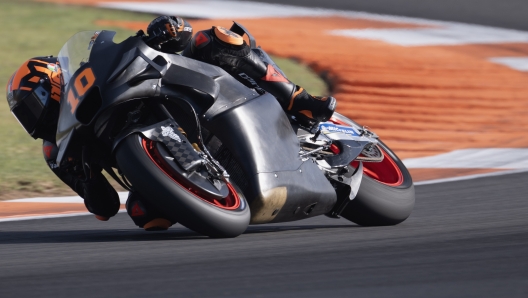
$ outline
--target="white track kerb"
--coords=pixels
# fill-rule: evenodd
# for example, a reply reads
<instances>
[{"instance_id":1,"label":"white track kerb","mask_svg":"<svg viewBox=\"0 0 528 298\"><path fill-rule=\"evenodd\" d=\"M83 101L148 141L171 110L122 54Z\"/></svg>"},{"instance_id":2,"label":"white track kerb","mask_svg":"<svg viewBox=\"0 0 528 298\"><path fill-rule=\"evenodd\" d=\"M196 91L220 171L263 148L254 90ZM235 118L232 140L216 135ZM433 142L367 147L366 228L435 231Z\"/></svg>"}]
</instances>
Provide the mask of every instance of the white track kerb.
<instances>
[{"instance_id":1,"label":"white track kerb","mask_svg":"<svg viewBox=\"0 0 528 298\"><path fill-rule=\"evenodd\" d=\"M42 215L43 214L35 215L28 214L21 216L16 215L14 216L8 216L0 218L0 222L20 221L27 220L58 218L80 216L84 216L88 215L93 216L93 214L88 212L61 212L63 213L58 213ZM78 196L68 196L64 197L43 197L29 198L10 200L6 202L13 203L41 203L84 204L84 202L82 198ZM128 192L118 192L121 204L125 204L128 196ZM126 210L120 210L119 213L126 212Z\"/></svg>"},{"instance_id":2,"label":"white track kerb","mask_svg":"<svg viewBox=\"0 0 528 298\"><path fill-rule=\"evenodd\" d=\"M93 216L93 214L88 212L73 212L71 213L52 214L46 215L34 215L16 216L6 217L0 218L0 222L23 221L28 220L47 219L58 218L72 217L81 216ZM122 213L126 212L126 210L119 210L118 213Z\"/></svg>"},{"instance_id":3,"label":"white track kerb","mask_svg":"<svg viewBox=\"0 0 528 298\"><path fill-rule=\"evenodd\" d=\"M347 18L389 22L412 25L414 28L354 29L344 29L327 31L328 35L336 35L350 38L375 40L405 47L461 45L472 44L528 43L528 32L477 25L369 13L317 8L311 8L254 2L214 0L204 1L179 0L167 2L136 1L132 2L99 2L98 6L115 9L205 19L226 19L235 20L253 18L323 17L336 16ZM502 171L492 173L417 182L416 185L423 185L456 181L524 172L528 172L528 149L506 148L501 149L486 148L457 150L447 153L429 157L404 159L404 164L411 169L421 168L456 169L497 169ZM489 60L490 61L518 71L528 71L528 57L496 57ZM57 198L37 198L13 200L8 202L33 203L84 203L80 197L59 197ZM14 216L1 218L0 222L86 215L91 213L78 212L49 215ZM122 204L126 202L127 192L119 193Z\"/></svg>"}]
</instances>

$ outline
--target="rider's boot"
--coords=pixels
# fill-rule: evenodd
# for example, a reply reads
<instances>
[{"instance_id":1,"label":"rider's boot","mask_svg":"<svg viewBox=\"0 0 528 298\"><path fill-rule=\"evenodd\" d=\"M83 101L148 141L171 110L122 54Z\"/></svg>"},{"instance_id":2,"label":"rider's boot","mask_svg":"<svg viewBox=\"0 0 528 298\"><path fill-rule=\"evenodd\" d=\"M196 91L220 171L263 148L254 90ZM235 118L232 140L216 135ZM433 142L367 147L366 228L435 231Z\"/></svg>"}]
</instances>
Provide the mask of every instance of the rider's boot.
<instances>
[{"instance_id":1,"label":"rider's boot","mask_svg":"<svg viewBox=\"0 0 528 298\"><path fill-rule=\"evenodd\" d=\"M138 227L143 228L147 231L155 231L166 230L175 223L167 219L150 204L138 193L134 191L130 191L126 204L127 213Z\"/></svg>"},{"instance_id":2,"label":"rider's boot","mask_svg":"<svg viewBox=\"0 0 528 298\"><path fill-rule=\"evenodd\" d=\"M194 37L187 48L183 51L182 55L222 67L225 70L247 86L258 90L262 88L276 97L284 110L295 117L302 125L309 126L330 119L336 107L336 100L332 97L318 97L310 95L301 87L296 85L285 77L277 66L266 62L248 46L241 36L222 27L215 26L211 29L198 32Z\"/></svg>"},{"instance_id":3,"label":"rider's boot","mask_svg":"<svg viewBox=\"0 0 528 298\"><path fill-rule=\"evenodd\" d=\"M43 152L46 162L53 173L80 196L84 199L84 203L87 209L99 220L106 221L111 217L115 216L119 210L120 206L120 202L118 194L102 174L100 168L98 171L95 166L89 173L90 177L85 177L84 171L80 162L70 159L59 167L56 161L58 149L55 143L44 140L43 145Z\"/></svg>"},{"instance_id":4,"label":"rider's boot","mask_svg":"<svg viewBox=\"0 0 528 298\"><path fill-rule=\"evenodd\" d=\"M300 123L304 124L307 126L311 126L316 123L310 123L313 122L323 122L329 120L335 111L336 105L336 99L330 96L326 97L313 96L309 94L301 86L296 86L294 94L291 97L290 101L286 110L294 115Z\"/></svg>"}]
</instances>

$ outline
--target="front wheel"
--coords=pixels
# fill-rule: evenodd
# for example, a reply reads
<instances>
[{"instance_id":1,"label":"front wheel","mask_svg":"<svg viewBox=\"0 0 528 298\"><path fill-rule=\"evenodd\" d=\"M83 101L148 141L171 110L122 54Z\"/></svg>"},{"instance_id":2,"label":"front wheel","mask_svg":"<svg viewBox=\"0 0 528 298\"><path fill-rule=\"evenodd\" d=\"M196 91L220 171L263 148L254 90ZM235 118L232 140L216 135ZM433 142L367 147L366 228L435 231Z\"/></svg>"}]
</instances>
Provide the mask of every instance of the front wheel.
<instances>
[{"instance_id":1,"label":"front wheel","mask_svg":"<svg viewBox=\"0 0 528 298\"><path fill-rule=\"evenodd\" d=\"M250 211L247 203L243 195L234 184L228 183L229 193L224 199L220 200L208 196L193 189L182 175L175 175L166 165L166 158L162 155L163 148L157 143L144 138L137 134L132 134L124 139L116 150L116 160L121 170L137 191L172 221L176 221L197 232L212 237L235 237L243 233L247 228L250 218Z\"/></svg>"},{"instance_id":2,"label":"front wheel","mask_svg":"<svg viewBox=\"0 0 528 298\"><path fill-rule=\"evenodd\" d=\"M368 162L364 162L364 175L357 196L349 203L341 214L341 216L353 222L363 226L374 226L395 225L400 223L409 217L414 207L415 199L415 194L414 187L410 173L402 162L381 140L378 147L383 151L385 157L383 161L378 163ZM342 125L360 127L357 123L335 112L333 117L330 121Z\"/></svg>"}]
</instances>

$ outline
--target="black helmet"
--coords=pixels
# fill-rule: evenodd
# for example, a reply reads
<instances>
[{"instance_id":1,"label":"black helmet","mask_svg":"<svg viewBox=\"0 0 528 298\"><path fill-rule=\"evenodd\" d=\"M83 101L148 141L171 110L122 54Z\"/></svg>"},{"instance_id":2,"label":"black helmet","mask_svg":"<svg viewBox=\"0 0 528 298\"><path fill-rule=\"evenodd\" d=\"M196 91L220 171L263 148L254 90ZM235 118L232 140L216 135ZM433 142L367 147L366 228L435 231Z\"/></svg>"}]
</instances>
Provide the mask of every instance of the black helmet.
<instances>
[{"instance_id":1,"label":"black helmet","mask_svg":"<svg viewBox=\"0 0 528 298\"><path fill-rule=\"evenodd\" d=\"M149 25L147 29L147 33L152 39L148 44L152 46L157 46L160 51L171 53L183 51L189 42L192 36L192 26L187 21L180 17L168 16L160 16L153 20Z\"/></svg>"},{"instance_id":2,"label":"black helmet","mask_svg":"<svg viewBox=\"0 0 528 298\"><path fill-rule=\"evenodd\" d=\"M50 57L36 57L25 62L10 78L7 85L7 99L11 112L28 133L34 138L42 138L48 140L54 140L55 138L61 91L61 70L56 63L56 58Z\"/></svg>"}]
</instances>

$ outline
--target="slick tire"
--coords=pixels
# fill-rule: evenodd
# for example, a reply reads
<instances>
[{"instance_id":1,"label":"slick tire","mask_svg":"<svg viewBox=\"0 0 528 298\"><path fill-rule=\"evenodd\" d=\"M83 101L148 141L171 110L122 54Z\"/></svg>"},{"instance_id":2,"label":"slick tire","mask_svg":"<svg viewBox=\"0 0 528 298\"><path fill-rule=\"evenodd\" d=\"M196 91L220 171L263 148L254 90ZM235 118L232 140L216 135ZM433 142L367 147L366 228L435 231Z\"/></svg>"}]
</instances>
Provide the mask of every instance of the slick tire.
<instances>
[{"instance_id":1,"label":"slick tire","mask_svg":"<svg viewBox=\"0 0 528 298\"><path fill-rule=\"evenodd\" d=\"M250 220L250 211L246 200L243 195L235 185L231 184L235 189L240 201L239 205L236 209L228 210L221 208L203 200L183 187L167 174L151 159L142 145L142 138L137 134L132 134L124 139L117 148L115 156L120 169L138 192L159 210L163 210L164 215L170 216L169 220L180 223L188 228L201 234L216 238L222 238L235 237L241 234L246 230Z\"/></svg>"},{"instance_id":2,"label":"slick tire","mask_svg":"<svg viewBox=\"0 0 528 298\"><path fill-rule=\"evenodd\" d=\"M413 184L409 173L398 158L394 155L393 159L399 165L403 166L400 170L402 171L404 182L398 186L392 186L384 184L366 175L364 175L356 198L350 202L342 213L341 216L357 224L364 226L378 226L395 225L401 223L409 217L414 207L415 201L415 193ZM386 154L392 151L385 146L381 146L384 150Z\"/></svg>"},{"instance_id":3,"label":"slick tire","mask_svg":"<svg viewBox=\"0 0 528 298\"><path fill-rule=\"evenodd\" d=\"M400 159L384 143L380 141L379 146L384 152L386 160L381 163L368 165L365 161L363 164L365 169L362 181L357 196L346 207L341 216L357 224L364 226L380 226L395 225L401 223L409 217L414 207L415 201L415 192L414 187L410 173ZM335 112L334 117L344 124L358 127L359 125L353 121ZM370 165L370 174L367 170Z\"/></svg>"}]
</instances>

